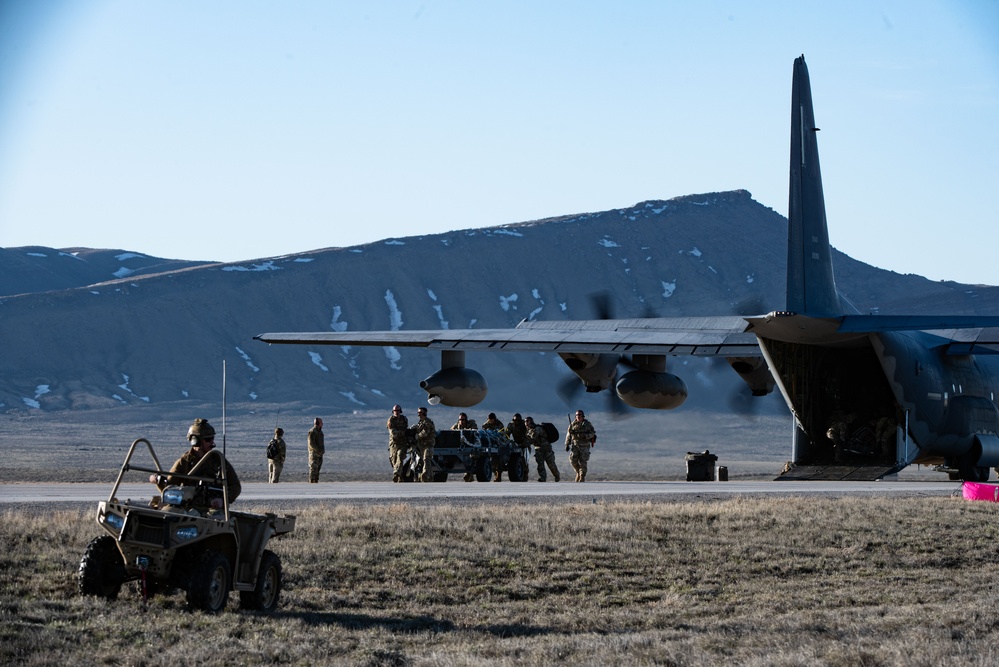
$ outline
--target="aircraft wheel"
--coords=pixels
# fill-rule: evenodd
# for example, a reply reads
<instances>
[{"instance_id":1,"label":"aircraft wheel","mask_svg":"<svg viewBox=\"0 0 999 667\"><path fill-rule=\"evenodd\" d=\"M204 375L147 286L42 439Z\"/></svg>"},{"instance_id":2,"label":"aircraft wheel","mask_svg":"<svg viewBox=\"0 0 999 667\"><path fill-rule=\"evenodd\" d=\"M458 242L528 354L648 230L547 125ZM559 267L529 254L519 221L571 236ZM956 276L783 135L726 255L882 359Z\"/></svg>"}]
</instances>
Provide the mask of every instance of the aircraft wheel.
<instances>
[{"instance_id":1,"label":"aircraft wheel","mask_svg":"<svg viewBox=\"0 0 999 667\"><path fill-rule=\"evenodd\" d=\"M960 476L963 481L974 482L987 482L991 472L988 466L976 466L972 464L962 462L959 466L959 470Z\"/></svg>"}]
</instances>

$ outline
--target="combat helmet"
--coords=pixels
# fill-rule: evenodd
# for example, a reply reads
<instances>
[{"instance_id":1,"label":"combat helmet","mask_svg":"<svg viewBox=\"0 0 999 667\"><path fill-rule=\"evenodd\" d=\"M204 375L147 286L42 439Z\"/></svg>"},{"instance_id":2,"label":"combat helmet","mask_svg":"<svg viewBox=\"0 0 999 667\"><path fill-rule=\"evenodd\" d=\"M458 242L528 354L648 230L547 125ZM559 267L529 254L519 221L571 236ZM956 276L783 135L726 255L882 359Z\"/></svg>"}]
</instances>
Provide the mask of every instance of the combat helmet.
<instances>
[{"instance_id":1,"label":"combat helmet","mask_svg":"<svg viewBox=\"0 0 999 667\"><path fill-rule=\"evenodd\" d=\"M200 444L205 438L214 438L215 434L215 430L207 420L203 418L197 418L190 427L187 436L189 443L193 437L198 440L191 444Z\"/></svg>"}]
</instances>

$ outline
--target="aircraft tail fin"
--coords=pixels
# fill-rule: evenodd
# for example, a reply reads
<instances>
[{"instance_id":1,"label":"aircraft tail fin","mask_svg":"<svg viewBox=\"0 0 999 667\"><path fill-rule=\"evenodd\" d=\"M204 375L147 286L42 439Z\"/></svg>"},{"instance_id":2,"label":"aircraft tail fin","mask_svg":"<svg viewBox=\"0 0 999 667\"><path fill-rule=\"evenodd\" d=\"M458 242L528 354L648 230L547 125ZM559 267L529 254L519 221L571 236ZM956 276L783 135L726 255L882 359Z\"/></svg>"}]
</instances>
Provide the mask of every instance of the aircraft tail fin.
<instances>
[{"instance_id":1,"label":"aircraft tail fin","mask_svg":"<svg viewBox=\"0 0 999 667\"><path fill-rule=\"evenodd\" d=\"M811 316L836 316L844 312L834 280L831 250L828 234L816 136L818 129L815 125L808 72L803 55L795 60L792 91L789 202L789 216L786 307L788 311Z\"/></svg>"}]
</instances>

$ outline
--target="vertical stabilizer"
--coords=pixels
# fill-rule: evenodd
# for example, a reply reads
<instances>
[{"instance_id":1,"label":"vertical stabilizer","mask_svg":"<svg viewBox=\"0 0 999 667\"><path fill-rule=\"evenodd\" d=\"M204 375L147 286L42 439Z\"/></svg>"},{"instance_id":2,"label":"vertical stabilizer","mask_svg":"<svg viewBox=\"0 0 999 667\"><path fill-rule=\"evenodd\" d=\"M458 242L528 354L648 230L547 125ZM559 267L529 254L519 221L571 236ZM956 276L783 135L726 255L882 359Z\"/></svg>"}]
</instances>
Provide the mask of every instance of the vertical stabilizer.
<instances>
[{"instance_id":1,"label":"vertical stabilizer","mask_svg":"<svg viewBox=\"0 0 999 667\"><path fill-rule=\"evenodd\" d=\"M787 311L814 316L835 316L843 313L834 279L831 252L829 243L817 144L817 129L814 119L808 71L803 56L794 61L792 96L790 162L788 256L787 261Z\"/></svg>"}]
</instances>

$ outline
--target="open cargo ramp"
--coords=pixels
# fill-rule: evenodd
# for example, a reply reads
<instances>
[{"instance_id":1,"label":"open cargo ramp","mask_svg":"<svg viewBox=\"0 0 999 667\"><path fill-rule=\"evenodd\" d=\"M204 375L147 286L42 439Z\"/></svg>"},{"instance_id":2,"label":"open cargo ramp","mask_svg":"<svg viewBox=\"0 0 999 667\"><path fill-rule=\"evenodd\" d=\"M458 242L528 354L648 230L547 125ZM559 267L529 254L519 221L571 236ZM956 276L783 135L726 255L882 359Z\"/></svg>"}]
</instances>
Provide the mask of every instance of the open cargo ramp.
<instances>
[{"instance_id":1,"label":"open cargo ramp","mask_svg":"<svg viewBox=\"0 0 999 667\"><path fill-rule=\"evenodd\" d=\"M774 481L875 481L898 471L899 466L840 464L832 465L796 465L786 472L779 475Z\"/></svg>"}]
</instances>

